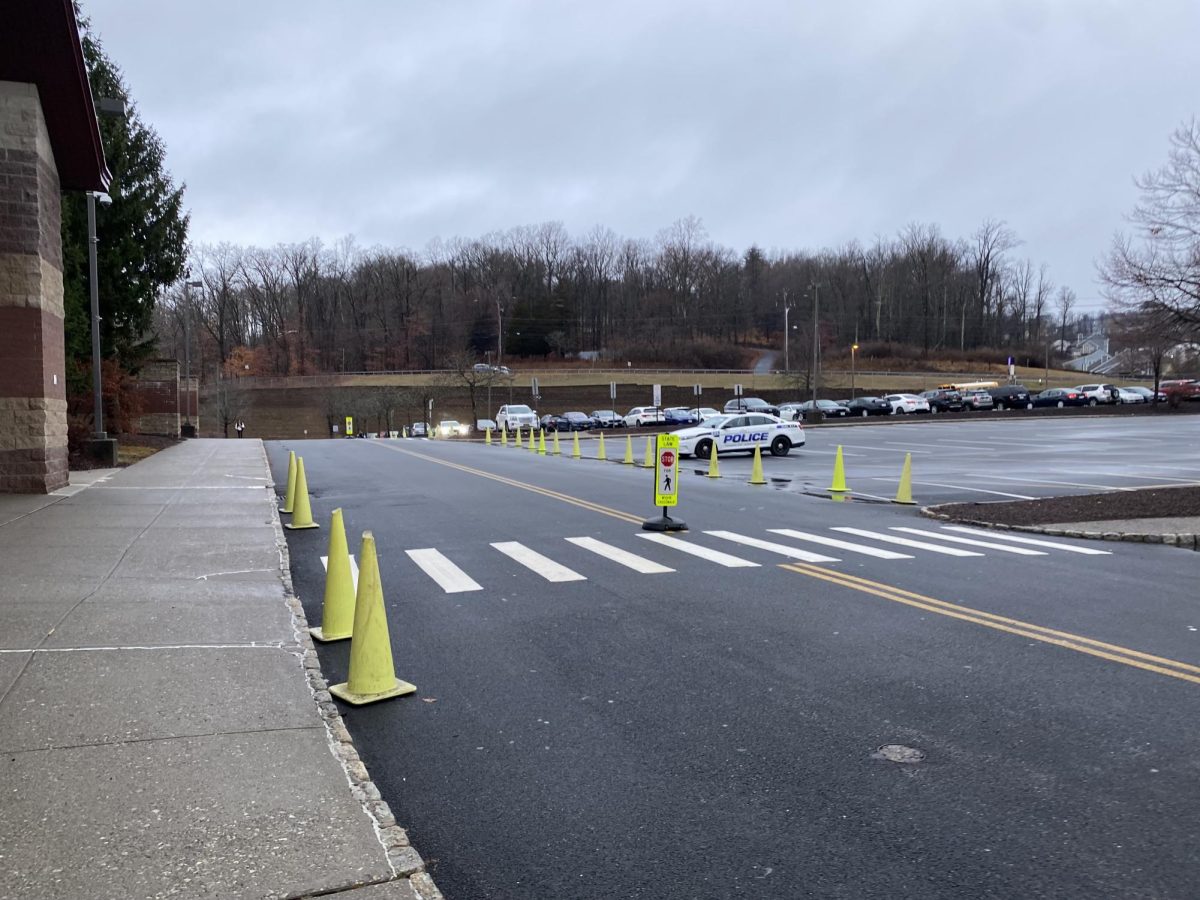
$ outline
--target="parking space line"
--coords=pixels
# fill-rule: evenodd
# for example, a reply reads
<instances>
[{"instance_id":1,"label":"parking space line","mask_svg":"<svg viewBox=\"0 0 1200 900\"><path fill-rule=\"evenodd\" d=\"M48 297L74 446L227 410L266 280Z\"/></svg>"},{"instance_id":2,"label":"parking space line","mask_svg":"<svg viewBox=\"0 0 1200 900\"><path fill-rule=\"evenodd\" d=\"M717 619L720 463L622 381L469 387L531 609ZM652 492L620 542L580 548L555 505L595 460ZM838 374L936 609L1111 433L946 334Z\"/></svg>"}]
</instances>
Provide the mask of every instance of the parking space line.
<instances>
[{"instance_id":1,"label":"parking space line","mask_svg":"<svg viewBox=\"0 0 1200 900\"><path fill-rule=\"evenodd\" d=\"M456 565L437 550L430 548L426 549L405 550L406 554L432 579L447 593L452 593L483 590L481 586Z\"/></svg>"},{"instance_id":2,"label":"parking space line","mask_svg":"<svg viewBox=\"0 0 1200 900\"><path fill-rule=\"evenodd\" d=\"M1031 485L1067 486L1116 491L1131 491L1137 489L1128 487L1063 481L1037 478L1029 479L998 475L969 473L967 477L985 480L992 480L1011 481Z\"/></svg>"},{"instance_id":3,"label":"parking space line","mask_svg":"<svg viewBox=\"0 0 1200 900\"><path fill-rule=\"evenodd\" d=\"M590 537L565 538L568 542L601 556L611 561L643 574L657 574L675 572L673 569Z\"/></svg>"},{"instance_id":4,"label":"parking space line","mask_svg":"<svg viewBox=\"0 0 1200 900\"><path fill-rule=\"evenodd\" d=\"M850 447L856 449L861 449L877 451L902 453L911 451L914 455L918 454L927 455L933 454L933 450L918 450L906 451L903 449L888 447L879 447L871 445L864 445L842 444L843 447ZM836 451L828 451L832 453Z\"/></svg>"},{"instance_id":5,"label":"parking space line","mask_svg":"<svg viewBox=\"0 0 1200 900\"><path fill-rule=\"evenodd\" d=\"M1026 556L1038 556L1047 555L1045 552L1003 545L994 542L963 538L915 528L898 526L892 526L891 530L904 532L926 537L990 549Z\"/></svg>"},{"instance_id":6,"label":"parking space line","mask_svg":"<svg viewBox=\"0 0 1200 900\"><path fill-rule=\"evenodd\" d=\"M707 534L737 543L776 553L790 558L808 562L838 562L838 559L788 546L727 531L705 531Z\"/></svg>"},{"instance_id":7,"label":"parking space line","mask_svg":"<svg viewBox=\"0 0 1200 900\"><path fill-rule=\"evenodd\" d=\"M760 567L758 563L685 541L677 537L659 533L639 533L637 537L665 546L708 560L729 568L746 567Z\"/></svg>"},{"instance_id":8,"label":"parking space line","mask_svg":"<svg viewBox=\"0 0 1200 900\"><path fill-rule=\"evenodd\" d=\"M771 532L803 541L811 542L877 558L890 560L915 558L911 555L877 548L842 540L790 529L767 529Z\"/></svg>"},{"instance_id":9,"label":"parking space line","mask_svg":"<svg viewBox=\"0 0 1200 900\"><path fill-rule=\"evenodd\" d=\"M944 529L994 539L1036 546L1042 546L1085 555L1112 555L1112 551L1071 545L1058 542L1013 535L1006 533L996 533L960 526L943 526Z\"/></svg>"},{"instance_id":10,"label":"parking space line","mask_svg":"<svg viewBox=\"0 0 1200 900\"><path fill-rule=\"evenodd\" d=\"M833 530L862 537L866 537L885 542L955 557L980 557L986 555L975 551L965 550L953 547L948 547L868 530L844 526L834 526Z\"/></svg>"},{"instance_id":11,"label":"parking space line","mask_svg":"<svg viewBox=\"0 0 1200 900\"><path fill-rule=\"evenodd\" d=\"M971 492L975 492L1024 500L1032 500L1038 498L1032 496L957 485L924 481L913 481L912 483L916 485L936 486ZM885 477L874 477L873 480L893 482L896 479Z\"/></svg>"},{"instance_id":12,"label":"parking space line","mask_svg":"<svg viewBox=\"0 0 1200 900\"><path fill-rule=\"evenodd\" d=\"M359 572L356 560L354 555L350 553L349 559L353 585L356 592L357 592ZM320 556L323 567L328 570L328 556Z\"/></svg>"},{"instance_id":13,"label":"parking space line","mask_svg":"<svg viewBox=\"0 0 1200 900\"><path fill-rule=\"evenodd\" d=\"M586 577L556 562L518 542L495 542L490 545L507 556L551 582L561 582L584 581Z\"/></svg>"}]
</instances>

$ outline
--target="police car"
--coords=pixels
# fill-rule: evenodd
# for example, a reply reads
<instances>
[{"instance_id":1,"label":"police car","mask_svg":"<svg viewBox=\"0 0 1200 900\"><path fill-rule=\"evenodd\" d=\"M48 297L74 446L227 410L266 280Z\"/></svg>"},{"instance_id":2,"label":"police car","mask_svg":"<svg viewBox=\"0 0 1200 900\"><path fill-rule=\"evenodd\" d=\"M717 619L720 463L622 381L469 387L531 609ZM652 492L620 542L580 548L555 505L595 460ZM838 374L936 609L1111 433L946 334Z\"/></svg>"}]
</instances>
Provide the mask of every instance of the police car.
<instances>
[{"instance_id":1,"label":"police car","mask_svg":"<svg viewBox=\"0 0 1200 900\"><path fill-rule=\"evenodd\" d=\"M709 458L714 449L720 454L738 451L753 452L756 447L768 450L775 456L785 456L791 449L804 446L805 440L802 426L797 422L787 422L776 416L762 413L720 415L705 419L700 425L671 432L680 438L680 454L685 457L693 455L700 458Z\"/></svg>"}]
</instances>

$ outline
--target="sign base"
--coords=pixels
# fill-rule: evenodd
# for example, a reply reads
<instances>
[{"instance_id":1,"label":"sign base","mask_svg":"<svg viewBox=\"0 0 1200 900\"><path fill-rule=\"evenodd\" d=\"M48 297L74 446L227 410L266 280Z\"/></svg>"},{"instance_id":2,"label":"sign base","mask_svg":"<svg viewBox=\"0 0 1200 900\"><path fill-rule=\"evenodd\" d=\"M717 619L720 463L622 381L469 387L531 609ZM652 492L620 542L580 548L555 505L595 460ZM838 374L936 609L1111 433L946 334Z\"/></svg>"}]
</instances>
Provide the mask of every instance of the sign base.
<instances>
[{"instance_id":1,"label":"sign base","mask_svg":"<svg viewBox=\"0 0 1200 900\"><path fill-rule=\"evenodd\" d=\"M667 516L664 508L663 516L656 518L645 519L642 524L642 530L660 532L687 531L688 527L684 521Z\"/></svg>"}]
</instances>

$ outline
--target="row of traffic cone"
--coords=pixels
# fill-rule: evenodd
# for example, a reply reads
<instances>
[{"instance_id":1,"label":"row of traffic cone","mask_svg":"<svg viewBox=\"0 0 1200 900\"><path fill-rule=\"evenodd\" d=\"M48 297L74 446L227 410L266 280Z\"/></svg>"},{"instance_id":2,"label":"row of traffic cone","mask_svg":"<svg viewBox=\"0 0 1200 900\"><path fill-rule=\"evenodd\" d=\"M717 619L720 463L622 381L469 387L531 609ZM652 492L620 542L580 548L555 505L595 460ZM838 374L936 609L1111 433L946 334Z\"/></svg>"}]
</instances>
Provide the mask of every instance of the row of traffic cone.
<instances>
[{"instance_id":1,"label":"row of traffic cone","mask_svg":"<svg viewBox=\"0 0 1200 900\"><path fill-rule=\"evenodd\" d=\"M355 706L416 692L415 686L399 679L395 675L374 538L371 531L363 532L359 556L360 566L357 588L354 582L341 508L332 512L321 625L308 629L314 640L325 642L351 639L348 681L329 687L330 693ZM289 451L288 483L281 512L293 515L289 529L319 528L312 518L303 458Z\"/></svg>"},{"instance_id":2,"label":"row of traffic cone","mask_svg":"<svg viewBox=\"0 0 1200 900\"><path fill-rule=\"evenodd\" d=\"M904 505L916 505L912 493L911 452L907 452L903 463L901 476L896 496L891 502ZM834 470L832 482L828 490L831 494L840 496L852 492L847 484L844 465L842 445L838 445L836 452Z\"/></svg>"}]
</instances>

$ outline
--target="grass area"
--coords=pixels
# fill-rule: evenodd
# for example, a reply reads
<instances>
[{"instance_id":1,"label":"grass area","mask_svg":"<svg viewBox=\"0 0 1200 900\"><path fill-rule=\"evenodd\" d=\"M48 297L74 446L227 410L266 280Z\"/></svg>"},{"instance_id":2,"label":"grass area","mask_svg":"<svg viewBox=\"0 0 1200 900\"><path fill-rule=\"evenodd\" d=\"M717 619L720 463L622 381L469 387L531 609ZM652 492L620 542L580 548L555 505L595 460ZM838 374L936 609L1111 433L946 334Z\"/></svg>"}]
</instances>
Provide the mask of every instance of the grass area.
<instances>
[{"instance_id":1,"label":"grass area","mask_svg":"<svg viewBox=\"0 0 1200 900\"><path fill-rule=\"evenodd\" d=\"M157 447L138 445L131 445L120 443L118 446L118 466L127 466L142 460L158 452L161 448Z\"/></svg>"}]
</instances>

